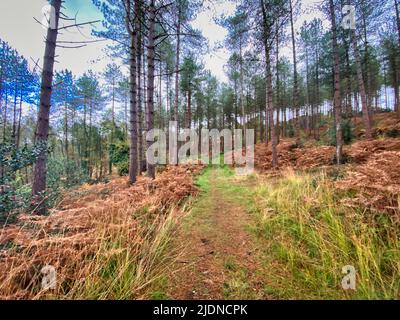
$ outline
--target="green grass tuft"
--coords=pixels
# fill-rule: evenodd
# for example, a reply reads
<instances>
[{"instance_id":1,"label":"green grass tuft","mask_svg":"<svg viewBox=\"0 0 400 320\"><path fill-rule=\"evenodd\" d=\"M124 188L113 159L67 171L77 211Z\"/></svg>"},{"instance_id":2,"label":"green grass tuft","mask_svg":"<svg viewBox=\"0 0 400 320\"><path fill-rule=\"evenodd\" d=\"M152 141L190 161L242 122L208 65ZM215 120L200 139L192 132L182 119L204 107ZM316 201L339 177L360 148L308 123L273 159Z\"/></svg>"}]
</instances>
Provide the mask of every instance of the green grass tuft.
<instances>
[{"instance_id":1,"label":"green grass tuft","mask_svg":"<svg viewBox=\"0 0 400 320\"><path fill-rule=\"evenodd\" d=\"M363 211L356 208L347 207L341 203L340 198L330 184L328 178L322 174L297 174L290 172L284 177L274 182L270 181L259 186L256 193L256 225L251 230L267 244L262 255L266 280L268 280L268 292L274 292L277 298L312 299L394 299L400 297L400 246L398 229L390 224L390 220L382 214L381 219L384 223L373 223L365 218ZM355 291L344 291L341 286L343 275L342 268L347 265L355 266L357 273L357 287Z\"/></svg>"}]
</instances>

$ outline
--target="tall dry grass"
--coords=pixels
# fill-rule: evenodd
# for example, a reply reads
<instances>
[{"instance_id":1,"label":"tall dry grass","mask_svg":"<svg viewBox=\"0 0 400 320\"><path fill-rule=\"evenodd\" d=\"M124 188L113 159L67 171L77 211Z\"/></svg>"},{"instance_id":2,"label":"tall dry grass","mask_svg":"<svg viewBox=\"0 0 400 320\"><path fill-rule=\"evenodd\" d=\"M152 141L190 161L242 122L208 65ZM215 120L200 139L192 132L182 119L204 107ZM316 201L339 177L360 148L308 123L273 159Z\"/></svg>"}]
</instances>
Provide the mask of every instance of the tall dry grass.
<instances>
[{"instance_id":1,"label":"tall dry grass","mask_svg":"<svg viewBox=\"0 0 400 320\"><path fill-rule=\"evenodd\" d=\"M201 169L200 165L169 168L154 181L143 178L133 187L127 185L125 179L117 179L106 185L84 186L74 195L67 195L63 205L55 210L47 217L21 216L18 223L4 226L0 233L1 250L0 255L0 298L5 299L142 299L147 297L147 289L153 281L162 275L166 264L174 256L165 251L172 235L173 226L181 213L177 207L184 199L197 192L192 177ZM41 282L43 278L42 268L47 265L54 267L56 271L57 281L55 290L43 290Z\"/></svg>"},{"instance_id":2,"label":"tall dry grass","mask_svg":"<svg viewBox=\"0 0 400 320\"><path fill-rule=\"evenodd\" d=\"M371 214L363 207L348 206L342 200L353 195L337 191L332 182L324 173L307 174L288 171L274 182L269 180L258 187L256 194L256 201L257 232L260 237L267 240L263 257L265 266L266 288L272 295L278 298L303 299L400 299L400 231L389 213ZM344 291L341 284L344 275L341 268L350 264L356 268L356 291Z\"/></svg>"}]
</instances>

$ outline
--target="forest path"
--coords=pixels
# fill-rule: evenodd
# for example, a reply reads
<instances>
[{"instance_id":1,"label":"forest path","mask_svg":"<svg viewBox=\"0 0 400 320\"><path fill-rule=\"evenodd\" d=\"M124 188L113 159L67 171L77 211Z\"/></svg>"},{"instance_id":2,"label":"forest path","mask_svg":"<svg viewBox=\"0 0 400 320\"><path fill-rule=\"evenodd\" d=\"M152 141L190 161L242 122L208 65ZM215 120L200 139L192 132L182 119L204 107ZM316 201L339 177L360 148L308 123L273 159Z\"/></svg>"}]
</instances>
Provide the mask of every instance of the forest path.
<instances>
[{"instance_id":1,"label":"forest path","mask_svg":"<svg viewBox=\"0 0 400 320\"><path fill-rule=\"evenodd\" d=\"M251 217L247 210L253 198L251 190L254 186L250 179L242 177L235 177L231 169L224 167L214 167L208 169L198 178L198 183L202 191L201 195L195 202L191 211L184 219L172 244L172 249L180 252L179 257L171 273L165 280L162 297L173 299L203 300L220 299L266 299L262 278L256 273L259 268L256 257L257 249L249 229Z\"/></svg>"}]
</instances>

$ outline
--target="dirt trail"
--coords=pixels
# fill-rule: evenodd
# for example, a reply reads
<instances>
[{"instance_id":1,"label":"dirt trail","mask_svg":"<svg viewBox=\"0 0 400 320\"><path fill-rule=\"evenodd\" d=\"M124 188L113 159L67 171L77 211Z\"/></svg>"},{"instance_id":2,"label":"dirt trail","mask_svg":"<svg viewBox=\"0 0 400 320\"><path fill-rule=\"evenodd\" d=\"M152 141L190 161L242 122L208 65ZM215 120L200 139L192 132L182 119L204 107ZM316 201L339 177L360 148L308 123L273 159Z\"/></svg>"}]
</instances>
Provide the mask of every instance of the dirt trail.
<instances>
[{"instance_id":1,"label":"dirt trail","mask_svg":"<svg viewBox=\"0 0 400 320\"><path fill-rule=\"evenodd\" d=\"M250 235L246 229L249 222L250 216L246 211L244 194L234 189L240 187L240 182L234 177L223 176L223 169L214 168L207 174L206 183L209 190L201 195L179 229L173 245L177 250L181 250L181 254L174 268L175 271L168 281L167 296L172 299L206 300L211 299L264 299L263 285L256 273L258 268L255 256L255 248Z\"/></svg>"}]
</instances>

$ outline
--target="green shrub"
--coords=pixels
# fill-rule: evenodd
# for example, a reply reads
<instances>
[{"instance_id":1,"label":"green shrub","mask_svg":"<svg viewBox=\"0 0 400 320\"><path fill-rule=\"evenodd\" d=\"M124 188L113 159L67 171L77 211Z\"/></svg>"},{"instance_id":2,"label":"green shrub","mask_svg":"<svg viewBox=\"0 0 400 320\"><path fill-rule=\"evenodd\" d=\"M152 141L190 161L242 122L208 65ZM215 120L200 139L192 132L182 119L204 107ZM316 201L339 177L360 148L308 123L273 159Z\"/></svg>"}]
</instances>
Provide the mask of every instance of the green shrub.
<instances>
[{"instance_id":1,"label":"green shrub","mask_svg":"<svg viewBox=\"0 0 400 320\"><path fill-rule=\"evenodd\" d=\"M83 184L89 180L86 171L80 164L72 160L68 160L63 158L49 158L47 165L47 184L49 189L70 188L79 185Z\"/></svg>"},{"instance_id":2,"label":"green shrub","mask_svg":"<svg viewBox=\"0 0 400 320\"><path fill-rule=\"evenodd\" d=\"M16 146L12 144L0 144L0 166L1 170L0 183L0 220L4 220L9 218L9 213L13 213L17 209L27 206L30 198L26 194L31 191L21 188L18 176L18 172L23 169L32 165L37 159L41 152L43 152L45 148L45 144L38 144L32 147L25 146L22 148L16 148Z\"/></svg>"},{"instance_id":3,"label":"green shrub","mask_svg":"<svg viewBox=\"0 0 400 320\"><path fill-rule=\"evenodd\" d=\"M60 194L61 190L71 188L80 185L90 180L86 170L78 163L72 160L68 160L63 158L49 158L47 164L47 195L48 199L47 204L51 207L58 198Z\"/></svg>"},{"instance_id":4,"label":"green shrub","mask_svg":"<svg viewBox=\"0 0 400 320\"><path fill-rule=\"evenodd\" d=\"M117 166L119 176L127 175L129 172L129 149L130 151L129 144L125 141L120 141L115 144L110 145L109 150L110 159L113 164Z\"/></svg>"},{"instance_id":5,"label":"green shrub","mask_svg":"<svg viewBox=\"0 0 400 320\"><path fill-rule=\"evenodd\" d=\"M293 125L289 125L288 130L288 136L291 138L295 137L295 131Z\"/></svg>"},{"instance_id":6,"label":"green shrub","mask_svg":"<svg viewBox=\"0 0 400 320\"><path fill-rule=\"evenodd\" d=\"M117 164L118 174L118 175L123 176L127 175L129 172L129 162L127 161L122 161L124 162L120 162Z\"/></svg>"},{"instance_id":7,"label":"green shrub","mask_svg":"<svg viewBox=\"0 0 400 320\"><path fill-rule=\"evenodd\" d=\"M342 121L341 125L343 137L344 144L350 144L353 140L355 138L354 133L354 129L351 120L346 119ZM332 125L328 133L328 137L329 145L334 146L336 146L336 126Z\"/></svg>"}]
</instances>

